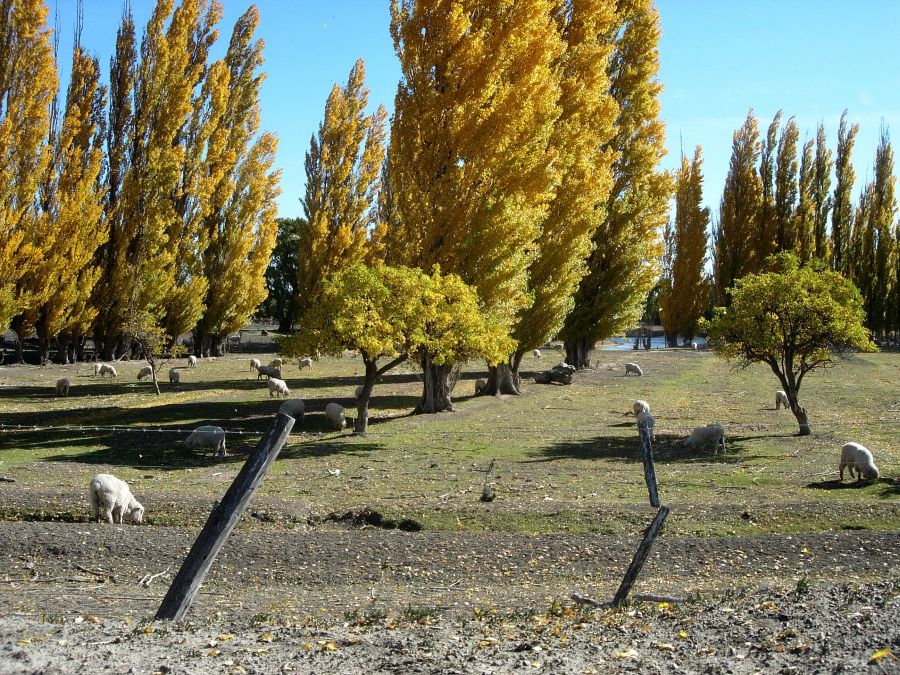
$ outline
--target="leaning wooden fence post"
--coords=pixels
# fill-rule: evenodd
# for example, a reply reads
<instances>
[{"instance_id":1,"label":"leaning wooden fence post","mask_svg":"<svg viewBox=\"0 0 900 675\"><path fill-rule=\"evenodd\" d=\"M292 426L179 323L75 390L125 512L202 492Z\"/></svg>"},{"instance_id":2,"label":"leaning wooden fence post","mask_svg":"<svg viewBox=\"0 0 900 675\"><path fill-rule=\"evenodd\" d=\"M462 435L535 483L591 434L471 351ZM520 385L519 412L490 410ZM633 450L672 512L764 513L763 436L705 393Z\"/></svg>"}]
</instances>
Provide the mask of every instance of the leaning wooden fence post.
<instances>
[{"instance_id":1,"label":"leaning wooden fence post","mask_svg":"<svg viewBox=\"0 0 900 675\"><path fill-rule=\"evenodd\" d=\"M156 614L155 619L179 620L184 617L216 557L285 442L296 420L279 411L273 425L263 437L231 485L219 504L212 512L189 552L165 596Z\"/></svg>"},{"instance_id":2,"label":"leaning wooden fence post","mask_svg":"<svg viewBox=\"0 0 900 675\"><path fill-rule=\"evenodd\" d=\"M626 599L649 554L651 548L664 523L669 511L669 507L664 506L659 509L655 518L645 532L643 539L635 554L631 563L612 601L612 606L620 606Z\"/></svg>"},{"instance_id":3,"label":"leaning wooden fence post","mask_svg":"<svg viewBox=\"0 0 900 675\"><path fill-rule=\"evenodd\" d=\"M651 432L648 426L639 422L638 429L641 441L641 448L644 470L645 480L648 486L650 505L655 508L660 508L660 503L657 490L657 484L653 460L651 437Z\"/></svg>"}]
</instances>

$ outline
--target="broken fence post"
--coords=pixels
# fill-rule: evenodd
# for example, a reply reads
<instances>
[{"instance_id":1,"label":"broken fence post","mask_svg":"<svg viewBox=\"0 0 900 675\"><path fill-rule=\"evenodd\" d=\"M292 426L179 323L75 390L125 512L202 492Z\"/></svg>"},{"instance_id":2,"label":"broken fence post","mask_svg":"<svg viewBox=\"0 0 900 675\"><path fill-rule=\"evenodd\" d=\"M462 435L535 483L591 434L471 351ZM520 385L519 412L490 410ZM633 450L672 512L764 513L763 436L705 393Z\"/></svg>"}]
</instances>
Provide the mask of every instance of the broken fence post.
<instances>
[{"instance_id":1,"label":"broken fence post","mask_svg":"<svg viewBox=\"0 0 900 675\"><path fill-rule=\"evenodd\" d=\"M648 426L639 422L638 427L641 443L641 448L644 470L645 480L648 486L650 505L655 508L660 508L660 503L657 488L657 484L653 460L651 437L651 432Z\"/></svg>"},{"instance_id":2,"label":"broken fence post","mask_svg":"<svg viewBox=\"0 0 900 675\"><path fill-rule=\"evenodd\" d=\"M212 512L189 552L165 596L154 619L180 620L184 617L220 550L285 442L294 424L293 418L280 412L276 415L274 424L262 438L218 505Z\"/></svg>"},{"instance_id":3,"label":"broken fence post","mask_svg":"<svg viewBox=\"0 0 900 675\"><path fill-rule=\"evenodd\" d=\"M645 532L643 539L637 550L629 567L612 601L612 606L619 606L624 603L648 556L651 548L664 523L669 511L669 507L663 505L658 511L656 516Z\"/></svg>"}]
</instances>

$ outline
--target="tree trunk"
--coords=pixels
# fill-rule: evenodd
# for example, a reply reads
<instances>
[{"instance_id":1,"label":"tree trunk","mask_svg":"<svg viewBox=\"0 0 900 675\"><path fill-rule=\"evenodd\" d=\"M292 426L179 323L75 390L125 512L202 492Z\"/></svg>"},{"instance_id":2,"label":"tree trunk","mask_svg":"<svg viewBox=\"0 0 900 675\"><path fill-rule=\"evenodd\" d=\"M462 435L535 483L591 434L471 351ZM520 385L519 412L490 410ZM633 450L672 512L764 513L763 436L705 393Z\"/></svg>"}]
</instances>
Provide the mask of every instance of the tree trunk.
<instances>
[{"instance_id":1,"label":"tree trunk","mask_svg":"<svg viewBox=\"0 0 900 675\"><path fill-rule=\"evenodd\" d=\"M39 360L39 365L46 366L49 360L50 338L45 335L39 334L38 338Z\"/></svg>"},{"instance_id":2,"label":"tree trunk","mask_svg":"<svg viewBox=\"0 0 900 675\"><path fill-rule=\"evenodd\" d=\"M518 367L521 361L521 355L513 355L510 363L500 363L495 366L489 366L489 374L486 386L481 392L482 395L492 395L496 396L505 395L521 395L521 381L518 371Z\"/></svg>"},{"instance_id":3,"label":"tree trunk","mask_svg":"<svg viewBox=\"0 0 900 675\"><path fill-rule=\"evenodd\" d=\"M581 338L573 341L565 341L564 345L566 352L566 357L565 362L579 370L590 368L589 355L594 343L586 338Z\"/></svg>"},{"instance_id":4,"label":"tree trunk","mask_svg":"<svg viewBox=\"0 0 900 675\"><path fill-rule=\"evenodd\" d=\"M433 363L431 355L426 353L422 360L423 376L423 397L413 413L417 414L424 413L449 412L453 411L449 388L448 379L452 369L452 364L437 365Z\"/></svg>"},{"instance_id":5,"label":"tree trunk","mask_svg":"<svg viewBox=\"0 0 900 675\"><path fill-rule=\"evenodd\" d=\"M161 394L157 378L156 367L155 369L154 359L148 358L147 360L151 367L151 375L153 384L157 395L160 396Z\"/></svg>"},{"instance_id":6,"label":"tree trunk","mask_svg":"<svg viewBox=\"0 0 900 675\"><path fill-rule=\"evenodd\" d=\"M225 355L225 345L227 341L227 335L216 334L216 335L211 336L210 352L209 356L221 357Z\"/></svg>"},{"instance_id":7,"label":"tree trunk","mask_svg":"<svg viewBox=\"0 0 900 675\"><path fill-rule=\"evenodd\" d=\"M57 338L57 346L56 363L66 365L70 363L70 347L72 340L71 334L67 333L61 333Z\"/></svg>"},{"instance_id":8,"label":"tree trunk","mask_svg":"<svg viewBox=\"0 0 900 675\"><path fill-rule=\"evenodd\" d=\"M799 424L799 436L811 435L811 430L808 421L807 413L804 407L800 406L795 399L789 399L791 404L791 409Z\"/></svg>"},{"instance_id":9,"label":"tree trunk","mask_svg":"<svg viewBox=\"0 0 900 675\"><path fill-rule=\"evenodd\" d=\"M379 376L376 361L371 361L364 357L365 367L365 378L362 391L357 401L357 417L354 423L354 434L366 435L368 423L368 406L372 391Z\"/></svg>"}]
</instances>

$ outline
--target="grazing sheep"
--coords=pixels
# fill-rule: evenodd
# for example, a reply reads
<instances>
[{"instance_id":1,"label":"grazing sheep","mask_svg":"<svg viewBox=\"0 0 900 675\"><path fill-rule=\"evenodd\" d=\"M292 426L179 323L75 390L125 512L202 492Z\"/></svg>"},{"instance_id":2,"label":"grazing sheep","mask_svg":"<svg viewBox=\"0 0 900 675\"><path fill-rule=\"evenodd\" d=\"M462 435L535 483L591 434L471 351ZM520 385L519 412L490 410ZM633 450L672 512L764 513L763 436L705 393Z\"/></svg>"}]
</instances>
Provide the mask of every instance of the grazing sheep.
<instances>
[{"instance_id":1,"label":"grazing sheep","mask_svg":"<svg viewBox=\"0 0 900 675\"><path fill-rule=\"evenodd\" d=\"M325 410L325 416L333 428L340 430L344 428L346 424L344 407L339 404L333 402L326 405Z\"/></svg>"},{"instance_id":2,"label":"grazing sheep","mask_svg":"<svg viewBox=\"0 0 900 675\"><path fill-rule=\"evenodd\" d=\"M541 353L539 349L534 349L533 352L533 357L536 359L540 359L541 357Z\"/></svg>"},{"instance_id":3,"label":"grazing sheep","mask_svg":"<svg viewBox=\"0 0 900 675\"><path fill-rule=\"evenodd\" d=\"M272 366L259 366L257 369L258 379L266 377L272 377L278 379L282 379L280 368Z\"/></svg>"},{"instance_id":4,"label":"grazing sheep","mask_svg":"<svg viewBox=\"0 0 900 675\"><path fill-rule=\"evenodd\" d=\"M196 356L192 354L187 357L188 364L187 366L188 368L192 368L196 366L197 362L197 358Z\"/></svg>"},{"instance_id":5,"label":"grazing sheep","mask_svg":"<svg viewBox=\"0 0 900 675\"><path fill-rule=\"evenodd\" d=\"M221 427L209 425L205 425L196 428L187 438L184 442L185 447L192 448L209 448L214 450L216 456L226 457L225 438L225 431Z\"/></svg>"},{"instance_id":6,"label":"grazing sheep","mask_svg":"<svg viewBox=\"0 0 900 675\"><path fill-rule=\"evenodd\" d=\"M312 358L307 356L308 357L303 357L298 360L298 365L301 371L305 366L311 369L313 362Z\"/></svg>"},{"instance_id":7,"label":"grazing sheep","mask_svg":"<svg viewBox=\"0 0 900 675\"><path fill-rule=\"evenodd\" d=\"M100 366L103 365L99 362L95 362L94 365L94 376L97 376L99 373Z\"/></svg>"},{"instance_id":8,"label":"grazing sheep","mask_svg":"<svg viewBox=\"0 0 900 675\"><path fill-rule=\"evenodd\" d=\"M291 399L283 402L278 411L292 417L295 419L295 427L299 426L303 420L305 409L304 401L300 399Z\"/></svg>"},{"instance_id":9,"label":"grazing sheep","mask_svg":"<svg viewBox=\"0 0 900 675\"><path fill-rule=\"evenodd\" d=\"M863 479L870 480L875 480L879 478L880 474L879 470L874 463L873 457L870 450L858 443L853 442L849 442L842 446L841 456L839 468L839 477L842 482L845 467L849 470L850 478L854 478L854 470L856 470L857 478L857 482Z\"/></svg>"},{"instance_id":10,"label":"grazing sheep","mask_svg":"<svg viewBox=\"0 0 900 675\"><path fill-rule=\"evenodd\" d=\"M267 381L270 397L281 396L287 399L290 393L287 383L280 379L272 377L269 377Z\"/></svg>"},{"instance_id":11,"label":"grazing sheep","mask_svg":"<svg viewBox=\"0 0 900 675\"><path fill-rule=\"evenodd\" d=\"M786 392L782 390L775 391L775 399L776 411L782 408L787 409L790 407L788 398Z\"/></svg>"},{"instance_id":12,"label":"grazing sheep","mask_svg":"<svg viewBox=\"0 0 900 675\"><path fill-rule=\"evenodd\" d=\"M168 371L169 382L174 385L178 385L180 382L180 372L177 368L173 368Z\"/></svg>"},{"instance_id":13,"label":"grazing sheep","mask_svg":"<svg viewBox=\"0 0 900 675\"><path fill-rule=\"evenodd\" d=\"M138 371L137 376L137 380L140 381L152 377L153 371L152 367L148 365L143 367Z\"/></svg>"},{"instance_id":14,"label":"grazing sheep","mask_svg":"<svg viewBox=\"0 0 900 675\"><path fill-rule=\"evenodd\" d=\"M123 524L123 516L127 514L135 524L142 523L144 508L133 496L127 483L109 474L98 474L90 481L90 498L92 507L93 519L99 522L101 508L107 523Z\"/></svg>"},{"instance_id":15,"label":"grazing sheep","mask_svg":"<svg viewBox=\"0 0 900 675\"><path fill-rule=\"evenodd\" d=\"M637 416L637 424L639 431L642 426L647 428L649 432L651 442L654 441L654 434L655 420L648 410L643 410Z\"/></svg>"},{"instance_id":16,"label":"grazing sheep","mask_svg":"<svg viewBox=\"0 0 900 675\"><path fill-rule=\"evenodd\" d=\"M256 370L260 367L261 363L258 359L254 358L250 358L250 370Z\"/></svg>"},{"instance_id":17,"label":"grazing sheep","mask_svg":"<svg viewBox=\"0 0 900 675\"><path fill-rule=\"evenodd\" d=\"M625 363L625 374L626 378L629 374L633 374L637 376L642 376L643 374L642 370L638 364L632 363Z\"/></svg>"},{"instance_id":18,"label":"grazing sheep","mask_svg":"<svg viewBox=\"0 0 900 675\"><path fill-rule=\"evenodd\" d=\"M479 395L483 392L487 385L487 381L484 379L477 379L475 383L475 396Z\"/></svg>"},{"instance_id":19,"label":"grazing sheep","mask_svg":"<svg viewBox=\"0 0 900 675\"><path fill-rule=\"evenodd\" d=\"M270 361L269 366L271 367L275 367L279 368L283 365L284 361L281 357L277 357Z\"/></svg>"},{"instance_id":20,"label":"grazing sheep","mask_svg":"<svg viewBox=\"0 0 900 675\"><path fill-rule=\"evenodd\" d=\"M684 441L684 445L690 449L697 450L712 446L715 453L721 445L722 452L725 452L725 427L720 424L714 423L695 428L689 437Z\"/></svg>"},{"instance_id":21,"label":"grazing sheep","mask_svg":"<svg viewBox=\"0 0 900 675\"><path fill-rule=\"evenodd\" d=\"M95 365L95 374L98 374L102 377L108 375L111 377L117 377L117 373L115 367L109 364L101 363Z\"/></svg>"},{"instance_id":22,"label":"grazing sheep","mask_svg":"<svg viewBox=\"0 0 900 675\"><path fill-rule=\"evenodd\" d=\"M649 404L645 401L641 400L636 400L633 404L633 412L636 417L643 412L649 412L650 408Z\"/></svg>"},{"instance_id":23,"label":"grazing sheep","mask_svg":"<svg viewBox=\"0 0 900 675\"><path fill-rule=\"evenodd\" d=\"M62 378L57 380L55 389L58 396L67 396L69 389L70 385L70 381L66 378Z\"/></svg>"}]
</instances>

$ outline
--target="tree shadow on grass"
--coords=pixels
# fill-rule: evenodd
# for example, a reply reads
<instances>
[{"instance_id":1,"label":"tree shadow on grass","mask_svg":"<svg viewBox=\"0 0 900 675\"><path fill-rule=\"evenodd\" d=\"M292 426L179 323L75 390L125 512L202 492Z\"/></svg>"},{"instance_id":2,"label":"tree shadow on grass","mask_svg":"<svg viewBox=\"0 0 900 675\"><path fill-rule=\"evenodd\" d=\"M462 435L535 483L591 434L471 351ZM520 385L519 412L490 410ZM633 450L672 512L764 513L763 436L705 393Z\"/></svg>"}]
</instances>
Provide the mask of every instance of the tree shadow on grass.
<instances>
[{"instance_id":1,"label":"tree shadow on grass","mask_svg":"<svg viewBox=\"0 0 900 675\"><path fill-rule=\"evenodd\" d=\"M614 459L632 462L643 462L639 439L636 433L633 437L611 436L600 436L589 439L560 442L535 451L536 458L526 461L535 462L544 462L559 459ZM653 445L654 463L714 463L737 464L756 458L758 456L745 454L745 444L752 437L726 437L726 453L714 452L710 449L700 451L687 449L682 445L683 437L669 434L656 434Z\"/></svg>"}]
</instances>

